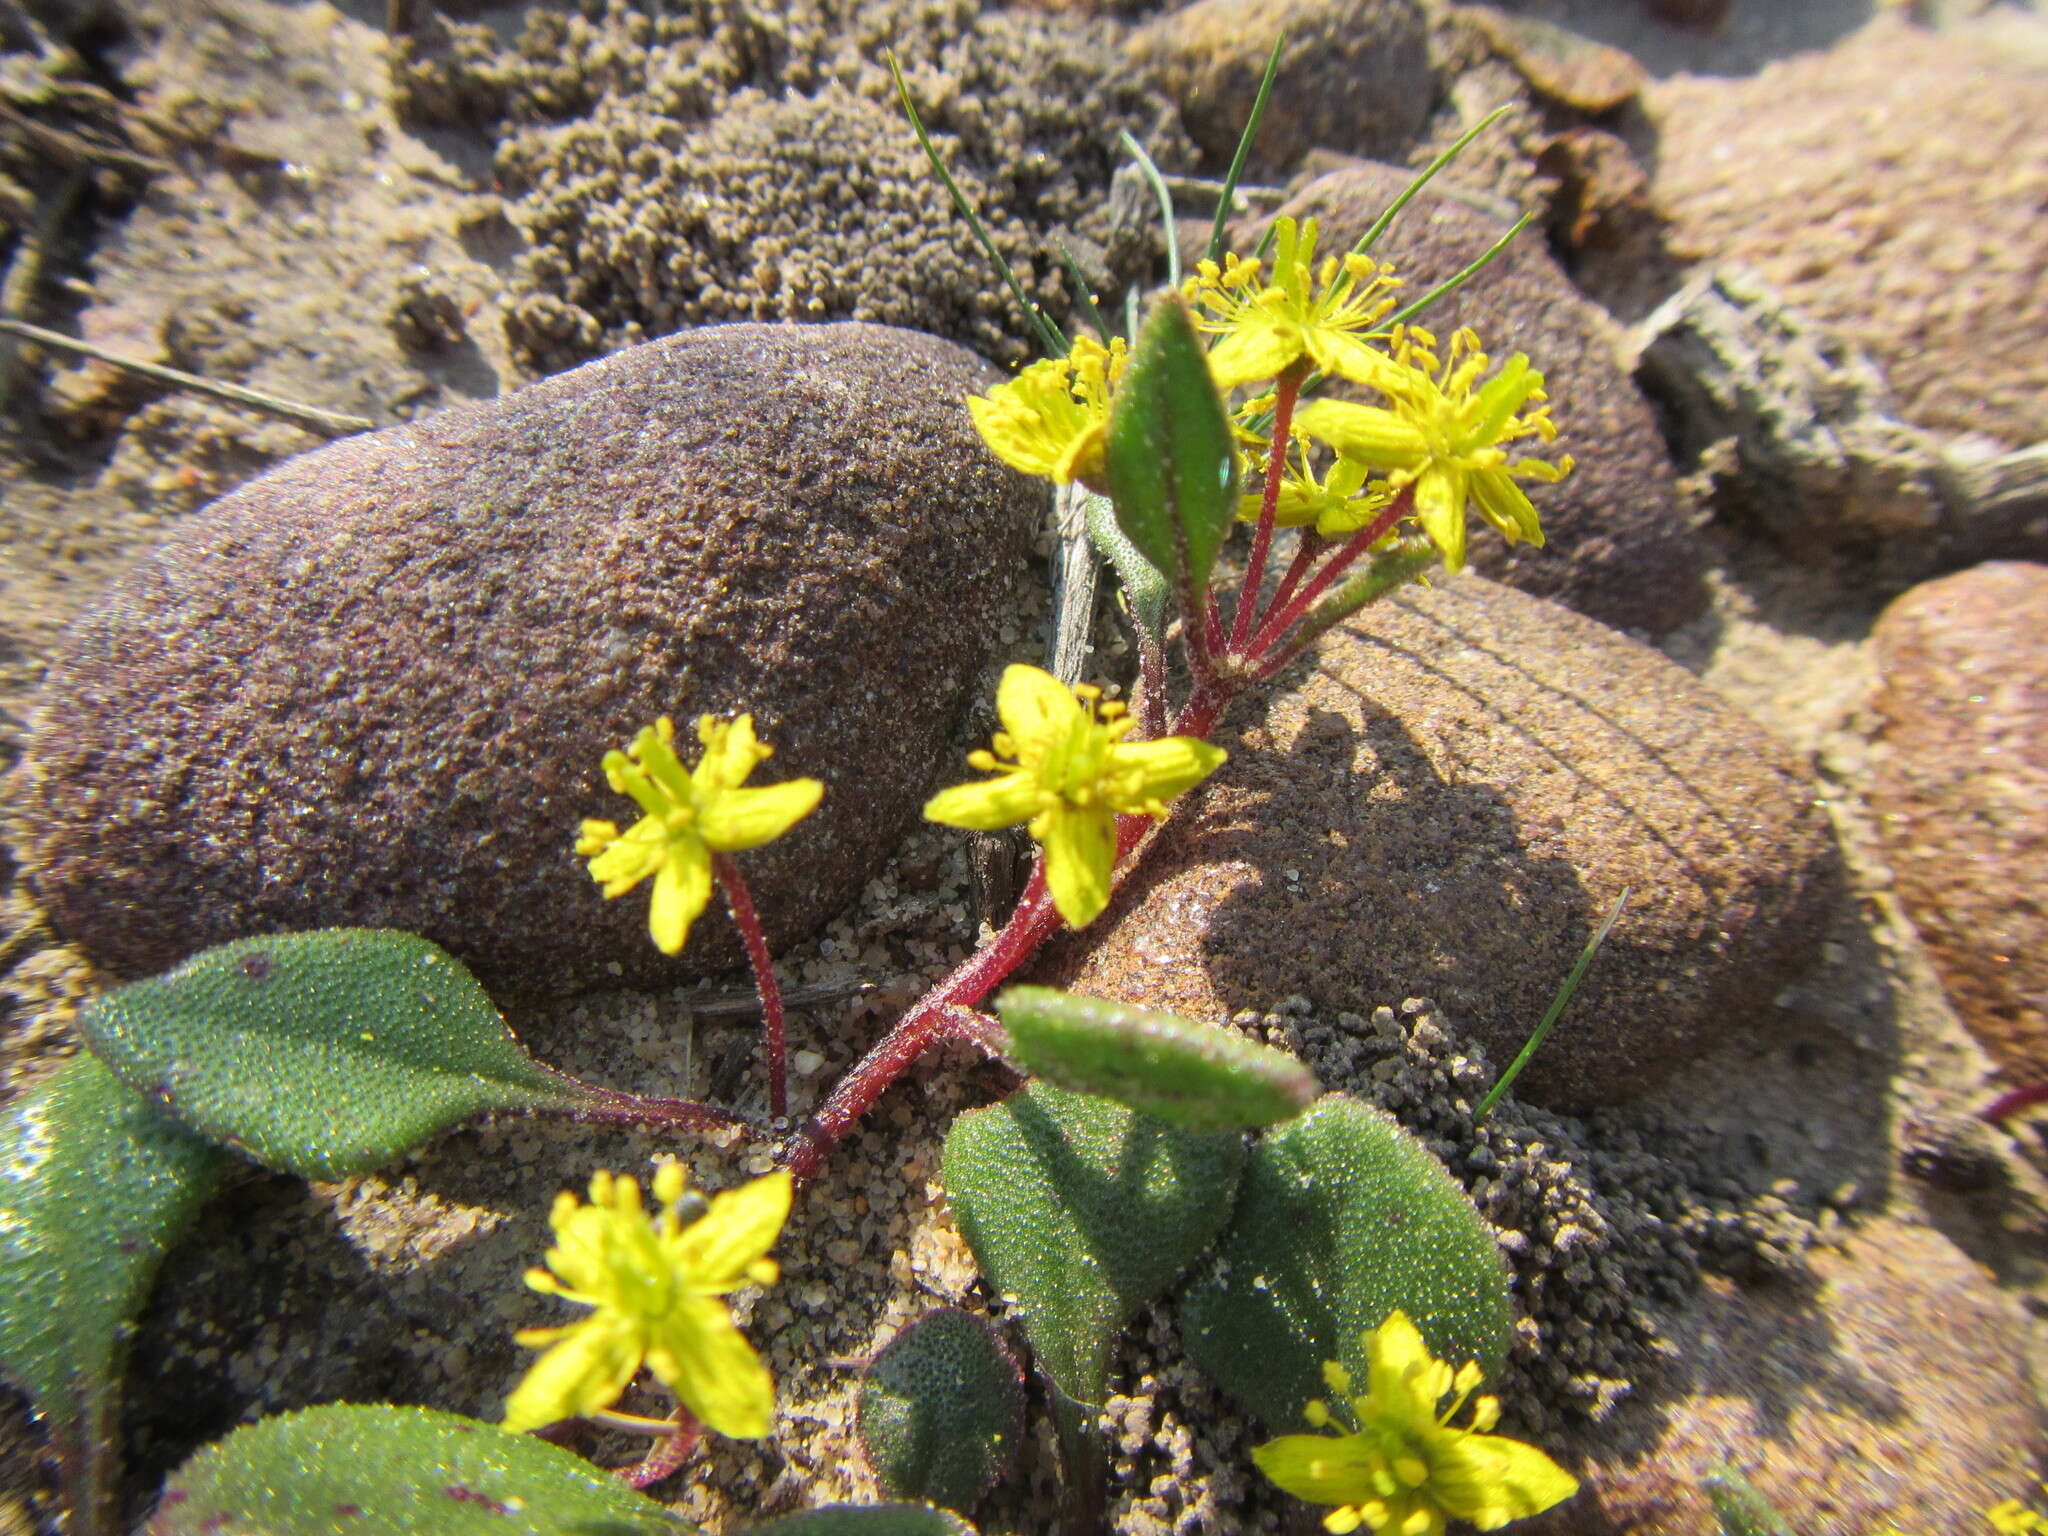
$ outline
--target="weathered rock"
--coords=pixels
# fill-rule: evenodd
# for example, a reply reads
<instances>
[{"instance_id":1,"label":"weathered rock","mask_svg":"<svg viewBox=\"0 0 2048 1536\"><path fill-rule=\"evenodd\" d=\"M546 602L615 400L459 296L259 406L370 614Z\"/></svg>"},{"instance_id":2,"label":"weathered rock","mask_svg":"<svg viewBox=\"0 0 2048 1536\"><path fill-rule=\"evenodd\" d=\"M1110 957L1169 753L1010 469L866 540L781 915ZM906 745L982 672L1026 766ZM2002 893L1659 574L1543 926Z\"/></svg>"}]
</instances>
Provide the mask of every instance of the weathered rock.
<instances>
[{"instance_id":1,"label":"weathered rock","mask_svg":"<svg viewBox=\"0 0 2048 1536\"><path fill-rule=\"evenodd\" d=\"M1799 309L1837 330L1884 368L1906 422L1948 432L1981 432L2017 448L2048 438L2048 224L2039 214L2048 180L2048 51L2038 17L2001 8L1939 30L1914 26L1899 7L1831 47L1795 52L1748 76L1679 74L1648 87L1644 101L1658 128L1654 195L1673 223L1672 248L1692 257L1755 267Z\"/></svg>"},{"instance_id":2,"label":"weathered rock","mask_svg":"<svg viewBox=\"0 0 2048 1536\"><path fill-rule=\"evenodd\" d=\"M1509 549L1484 532L1472 538L1473 564L1525 591L1553 598L1614 626L1661 633L1697 616L1706 606L1701 547L1680 500L1667 451L1649 408L1617 361L1618 337L1612 323L1579 293L1537 240L1524 237L1474 281L1433 308L1422 322L1440 335L1470 325L1496 357L1524 351L1543 373L1562 448L1578 460L1576 472L1557 486L1533 488L1549 541L1545 550ZM1451 196L1427 189L1406 207L1375 248L1374 255L1393 262L1417 297L1479 257L1505 231L1502 224ZM1321 177L1302 190L1282 211L1320 219L1320 249L1339 252L1357 241L1411 177L1392 167L1362 167Z\"/></svg>"},{"instance_id":3,"label":"weathered rock","mask_svg":"<svg viewBox=\"0 0 2048 1536\"><path fill-rule=\"evenodd\" d=\"M1984 1273L1937 1231L1887 1220L1863 1228L1842 1253L1815 1248L1808 1257L1817 1286L1743 1286L1712 1276L1695 1302L1671 1320L1670 1378L1652 1399L1625 1405L1596 1436L1579 1497L1526 1527L1536 1536L1714 1536L1720 1529L1700 1483L1716 1467L1732 1461L1796 1531L1960 1531L1984 1529L1982 1511L1999 1501L2038 1494L2038 1468L2048 1440L2027 1358L2027 1322Z\"/></svg>"},{"instance_id":4,"label":"weathered rock","mask_svg":"<svg viewBox=\"0 0 2048 1536\"><path fill-rule=\"evenodd\" d=\"M1569 29L1534 17L1514 14L1490 5L1460 6L1460 14L1473 21L1496 53L1509 61L1537 93L1578 111L1595 115L1614 110L1635 97L1648 77L1641 64L1624 50L1593 41Z\"/></svg>"},{"instance_id":5,"label":"weathered rock","mask_svg":"<svg viewBox=\"0 0 2048 1536\"><path fill-rule=\"evenodd\" d=\"M1897 419L1883 374L1867 356L1793 308L1755 272L1735 267L1701 273L1642 323L1637 379L1660 403L1674 451L1705 469L1717 513L1762 529L1799 559L1847 565L1860 579L1892 587L1984 559L2048 557L2048 447L1998 455L1972 439L1951 443Z\"/></svg>"},{"instance_id":6,"label":"weathered rock","mask_svg":"<svg viewBox=\"0 0 2048 1536\"><path fill-rule=\"evenodd\" d=\"M816 775L829 785L823 808L788 837L743 859L770 933L785 942L847 901L916 811L965 693L1022 572L1038 496L978 446L960 399L997 376L959 347L912 333L852 323L808 328L743 325L684 333L488 402L342 443L288 463L193 517L115 587L54 667L29 756L33 887L59 930L112 970L138 973L237 934L335 924L399 926L440 941L496 984L551 993L733 964L738 944L721 912L700 925L680 971L647 941L645 895L603 903L569 848L579 818L632 814L603 784L598 759L656 716L751 710L778 755L758 779Z\"/></svg>"},{"instance_id":7,"label":"weathered rock","mask_svg":"<svg viewBox=\"0 0 2048 1536\"><path fill-rule=\"evenodd\" d=\"M1871 797L1897 888L1964 1023L2000 1063L2024 1080L2048 1079L2048 914L2042 903L2044 869L2048 871L2048 565L1993 563L1916 587L1888 607L1874 631L1883 684L1876 704L1884 722Z\"/></svg>"},{"instance_id":8,"label":"weathered rock","mask_svg":"<svg viewBox=\"0 0 2048 1536\"><path fill-rule=\"evenodd\" d=\"M1232 760L1163 833L1163 843L1083 942L1057 949L1048 968L1078 990L1208 1018L1298 992L1326 1011L1370 1012L1380 999L1427 992L1502 1065L1513 1059L1583 945L1624 885L1631 905L1516 1092L1550 1108L1577 1108L1623 1100L1769 1009L1776 987L1809 946L1834 880L1833 846L1811 782L1764 733L1654 652L1574 614L1476 577L1390 600L1332 634L1284 693L1247 700L1218 735Z\"/></svg>"},{"instance_id":9,"label":"weathered rock","mask_svg":"<svg viewBox=\"0 0 2048 1536\"><path fill-rule=\"evenodd\" d=\"M1136 30L1127 43L1127 54L1138 70L1179 103L1186 130L1211 160L1227 166L1244 131L1276 38L1287 35L1271 96L1253 147L1253 163L1267 170L1284 169L1314 147L1381 157L1399 156L1417 135L1433 106L1435 90L1423 10L1414 0L1268 0L1247 6L1243 0L1197 0Z\"/></svg>"}]
</instances>

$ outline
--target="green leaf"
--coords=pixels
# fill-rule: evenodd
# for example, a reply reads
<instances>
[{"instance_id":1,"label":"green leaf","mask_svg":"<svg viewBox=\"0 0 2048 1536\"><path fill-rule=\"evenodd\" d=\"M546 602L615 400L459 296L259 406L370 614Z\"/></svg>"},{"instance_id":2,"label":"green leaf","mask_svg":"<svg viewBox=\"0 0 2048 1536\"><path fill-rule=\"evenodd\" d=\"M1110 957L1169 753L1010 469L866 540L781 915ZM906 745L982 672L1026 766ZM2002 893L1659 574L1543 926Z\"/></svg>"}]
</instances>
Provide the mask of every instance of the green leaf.
<instances>
[{"instance_id":1,"label":"green leaf","mask_svg":"<svg viewBox=\"0 0 2048 1536\"><path fill-rule=\"evenodd\" d=\"M1179 1131L1112 1102L1035 1082L1000 1104L959 1116L948 1135L943 1156L942 1181L963 1234L991 1285L1019 1307L1027 1336L1055 1385L1071 1400L1089 1405L1102 1401L1109 1350L1116 1333L1199 1256L1224 1224L1243 1161L1240 1137Z\"/></svg>"},{"instance_id":2,"label":"green leaf","mask_svg":"<svg viewBox=\"0 0 2048 1536\"><path fill-rule=\"evenodd\" d=\"M1064 1088L1114 1099L1164 1122L1197 1131L1246 1130L1270 1125L1295 1116L1313 1102L1319 1090L1313 1075L1294 1057L1213 1025L1044 987L1012 986L999 995L996 1005L1011 1041L1011 1056L1032 1072Z\"/></svg>"},{"instance_id":3,"label":"green leaf","mask_svg":"<svg viewBox=\"0 0 2048 1536\"><path fill-rule=\"evenodd\" d=\"M94 1051L133 1089L148 1094L187 1126L276 1170L324 1180L389 1164L451 1126L492 1110L575 1107L593 1092L535 1062L523 1051L471 973L439 947L419 937L391 930L333 929L236 941L201 952L163 975L109 992L83 1009L79 1027Z\"/></svg>"},{"instance_id":4,"label":"green leaf","mask_svg":"<svg viewBox=\"0 0 2048 1536\"><path fill-rule=\"evenodd\" d=\"M1112 407L1106 446L1107 473L1119 527L1149 562L1176 582L1184 595L1204 592L1217 551L1235 519L1238 498L1236 458L1227 415L1209 374L1205 351L1184 302L1175 294L1156 302L1139 333Z\"/></svg>"},{"instance_id":5,"label":"green leaf","mask_svg":"<svg viewBox=\"0 0 2048 1536\"><path fill-rule=\"evenodd\" d=\"M1209 1270L1189 1287L1182 1301L1183 1335L1190 1358L1276 1432L1296 1429L1305 1402L1323 1394L1322 1363L1337 1359L1366 1381L1365 1336L1397 1308L1407 1312L1436 1356L1457 1365L1476 1359L1490 1376L1503 1364L1511 1337L1508 1277L1491 1230L1439 1161L1389 1116L1354 1099L1332 1097L1260 1139L1247 1165L1233 1221Z\"/></svg>"},{"instance_id":6,"label":"green leaf","mask_svg":"<svg viewBox=\"0 0 2048 1536\"><path fill-rule=\"evenodd\" d=\"M266 1418L193 1455L170 1479L144 1536L585 1536L677 1536L693 1529L685 1520L574 1454L545 1442L454 1414L415 1407L337 1404Z\"/></svg>"},{"instance_id":7,"label":"green leaf","mask_svg":"<svg viewBox=\"0 0 2048 1536\"><path fill-rule=\"evenodd\" d=\"M1707 1474L1702 1480L1722 1536L1792 1536L1791 1527L1738 1468L1724 1463Z\"/></svg>"},{"instance_id":8,"label":"green leaf","mask_svg":"<svg viewBox=\"0 0 2048 1536\"><path fill-rule=\"evenodd\" d=\"M957 1510L970 1510L1013 1462L1022 1434L1023 1392L1018 1364L987 1321L957 1308L941 1308L907 1325L877 1356L864 1374L858 1401L858 1431L867 1458L884 1490L901 1497L922 1499Z\"/></svg>"},{"instance_id":9,"label":"green leaf","mask_svg":"<svg viewBox=\"0 0 2048 1536\"><path fill-rule=\"evenodd\" d=\"M780 1518L766 1525L749 1528L743 1536L975 1536L974 1528L950 1512L925 1505L904 1504L854 1505L843 1504L824 1507Z\"/></svg>"},{"instance_id":10,"label":"green leaf","mask_svg":"<svg viewBox=\"0 0 2048 1536\"><path fill-rule=\"evenodd\" d=\"M130 1325L146 1299L163 1257L217 1184L224 1161L219 1151L186 1132L113 1078L94 1057L80 1054L11 1106L0 1129L0 1366L30 1397L58 1455L73 1532L94 1536L117 1529L113 1483L121 1369Z\"/></svg>"}]
</instances>

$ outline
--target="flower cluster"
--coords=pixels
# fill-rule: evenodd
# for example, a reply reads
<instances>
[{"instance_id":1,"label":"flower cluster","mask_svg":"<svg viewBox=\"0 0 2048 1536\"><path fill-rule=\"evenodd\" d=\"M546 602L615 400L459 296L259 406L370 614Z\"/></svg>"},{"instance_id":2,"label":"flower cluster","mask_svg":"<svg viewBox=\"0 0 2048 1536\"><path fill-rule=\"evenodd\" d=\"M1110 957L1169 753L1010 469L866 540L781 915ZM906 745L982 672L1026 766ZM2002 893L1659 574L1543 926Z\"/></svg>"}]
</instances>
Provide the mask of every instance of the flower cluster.
<instances>
[{"instance_id":1,"label":"flower cluster","mask_svg":"<svg viewBox=\"0 0 2048 1536\"><path fill-rule=\"evenodd\" d=\"M1405 1536L1441 1536L1452 1518L1488 1531L1550 1508L1575 1494L1577 1481L1535 1447L1489 1432L1498 1420L1499 1401L1489 1396L1472 1397L1482 1378L1474 1362L1457 1369L1431 1355L1414 1323L1398 1309L1366 1339L1370 1376L1365 1394L1353 1395L1350 1374L1333 1362L1324 1371L1338 1405L1311 1401L1304 1416L1322 1433L1283 1436L1253 1450L1254 1462L1281 1488L1311 1502L1335 1506L1323 1525L1338 1536L1361 1529ZM1471 1401L1473 1418L1466 1428L1450 1423Z\"/></svg>"},{"instance_id":2,"label":"flower cluster","mask_svg":"<svg viewBox=\"0 0 2048 1536\"><path fill-rule=\"evenodd\" d=\"M520 1331L516 1342L547 1349L507 1400L505 1428L516 1432L602 1411L614 1404L644 1364L707 1429L735 1438L759 1438L769 1433L775 1390L767 1369L735 1326L721 1298L744 1285L773 1283L779 1267L767 1257L791 1208L793 1183L783 1170L713 1197L703 1217L685 1225L679 1212L687 1181L679 1163L662 1163L652 1184L660 1214L650 1220L635 1179L600 1171L591 1180L587 1205L565 1190L549 1216L557 1243L526 1277L529 1287L594 1309L590 1316L564 1326Z\"/></svg>"},{"instance_id":3,"label":"flower cluster","mask_svg":"<svg viewBox=\"0 0 2048 1536\"><path fill-rule=\"evenodd\" d=\"M1216 338L1207 356L1211 376L1221 394L1252 390L1233 410L1248 484L1260 485L1280 458L1272 521L1334 538L1365 528L1398 495L1452 573L1465 564L1470 509L1511 542L1543 543L1537 511L1519 482L1556 482L1572 469L1572 459L1514 452L1512 444L1555 439L1540 373L1519 353L1495 367L1472 330L1459 329L1441 349L1434 334L1415 325L1383 329L1401 281L1390 268L1358 253L1316 261L1316 222L1276 221L1273 266L1231 254L1222 266L1204 261L1182 289L1198 329ZM1121 340L1109 348L1081 339L1067 357L1032 364L1014 380L968 402L976 427L997 456L1025 472L1101 489L1107 425L1124 362ZM1276 442L1275 388L1292 400L1312 369L1377 395L1378 404L1318 399L1305 404ZM1248 495L1240 515L1256 522L1268 498Z\"/></svg>"}]
</instances>

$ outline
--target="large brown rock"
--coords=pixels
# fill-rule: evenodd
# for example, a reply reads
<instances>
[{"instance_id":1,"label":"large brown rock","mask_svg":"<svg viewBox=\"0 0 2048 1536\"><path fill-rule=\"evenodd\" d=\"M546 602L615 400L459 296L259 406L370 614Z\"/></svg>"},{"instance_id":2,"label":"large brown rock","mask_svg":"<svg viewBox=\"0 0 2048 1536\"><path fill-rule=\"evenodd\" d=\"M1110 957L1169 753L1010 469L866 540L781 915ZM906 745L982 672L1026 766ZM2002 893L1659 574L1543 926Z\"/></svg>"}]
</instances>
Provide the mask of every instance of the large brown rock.
<instances>
[{"instance_id":1,"label":"large brown rock","mask_svg":"<svg viewBox=\"0 0 2048 1536\"><path fill-rule=\"evenodd\" d=\"M570 848L580 817L631 818L633 807L604 787L599 758L656 716L751 710L778 754L756 779L816 775L829 786L821 811L743 863L772 935L784 942L846 902L914 816L960 706L1020 581L1039 500L1028 482L992 461L973 434L961 398L999 377L959 346L884 326L713 327L630 350L497 400L340 443L288 463L192 518L116 586L54 666L29 752L33 888L60 932L115 972L151 972L202 946L255 932L355 923L411 929L446 945L494 983L537 992L664 978L736 962L739 946L721 911L701 924L678 968L648 942L645 893L604 903Z\"/></svg>"},{"instance_id":2,"label":"large brown rock","mask_svg":"<svg viewBox=\"0 0 2048 1536\"><path fill-rule=\"evenodd\" d=\"M1387 601L1332 633L1282 693L1249 697L1217 736L1232 759L1170 822L1143 868L1084 939L1055 949L1046 968L1076 990L1209 1018L1303 993L1328 1014L1425 994L1479 1038L1497 1067L1513 1059L1594 928L1625 885L1631 905L1516 1092L1550 1107L1573 1109L1625 1099L1736 1030L1768 1017L1774 992L1815 940L1816 919L1834 890L1834 846L1811 779L1762 731L1657 653L1562 608L1472 576Z\"/></svg>"},{"instance_id":3,"label":"large brown rock","mask_svg":"<svg viewBox=\"0 0 2048 1536\"><path fill-rule=\"evenodd\" d=\"M1547 534L1548 548L1510 550L1491 532L1477 529L1471 542L1473 565L1525 591L1553 598L1613 626L1662 633L1699 615L1706 605L1702 546L1679 496L1668 452L1648 405L1618 361L1618 337L1612 321L1579 293L1538 239L1525 233L1484 273L1430 310L1422 322L1441 337L1469 325L1496 358L1523 351L1543 373L1561 449L1577 459L1577 470L1559 485L1530 487ZM1455 198L1425 188L1392 224L1373 251L1400 271L1410 296L1419 297L1481 256L1506 229L1495 218ZM1281 211L1320 220L1319 250L1339 252L1353 245L1413 176L1391 167L1362 166L1329 173L1310 183Z\"/></svg>"},{"instance_id":4,"label":"large brown rock","mask_svg":"<svg viewBox=\"0 0 2048 1536\"><path fill-rule=\"evenodd\" d=\"M1884 722L1871 799L1899 892L1964 1023L1999 1063L2026 1081L2048 1078L2048 912L2042 896L2048 879L2048 565L2000 561L1915 587L1889 606L1874 631L1883 684L1876 703Z\"/></svg>"},{"instance_id":5,"label":"large brown rock","mask_svg":"<svg viewBox=\"0 0 2048 1536\"><path fill-rule=\"evenodd\" d=\"M1711 1276L1697 1299L1670 1322L1670 1377L1649 1400L1624 1406L1596 1438L1577 1499L1525 1528L1536 1536L1718 1536L1719 1527L1701 1483L1722 1464L1734 1463L1797 1532L1957 1532L1986 1530L1982 1511L2009 1498L2036 1498L2048 1437L2028 1360L2027 1324L2012 1301L1938 1231L1884 1220L1865 1229L1840 1253L1818 1249L1809 1257L1815 1284L1742 1286Z\"/></svg>"}]
</instances>

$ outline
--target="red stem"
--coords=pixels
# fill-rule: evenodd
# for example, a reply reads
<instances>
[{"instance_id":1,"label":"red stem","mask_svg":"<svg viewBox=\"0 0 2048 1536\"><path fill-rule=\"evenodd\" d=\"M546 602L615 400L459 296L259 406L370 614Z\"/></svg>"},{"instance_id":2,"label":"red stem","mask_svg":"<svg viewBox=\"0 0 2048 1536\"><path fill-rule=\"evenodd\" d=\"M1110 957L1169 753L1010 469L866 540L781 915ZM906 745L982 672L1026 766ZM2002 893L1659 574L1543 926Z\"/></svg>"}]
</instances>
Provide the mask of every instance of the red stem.
<instances>
[{"instance_id":1,"label":"red stem","mask_svg":"<svg viewBox=\"0 0 2048 1536\"><path fill-rule=\"evenodd\" d=\"M1304 529L1297 549L1275 595L1271 611L1278 612L1284 607L1321 552L1328 547L1327 542L1314 533L1313 529Z\"/></svg>"},{"instance_id":2,"label":"red stem","mask_svg":"<svg viewBox=\"0 0 2048 1536\"><path fill-rule=\"evenodd\" d=\"M1291 419L1307 366L1299 361L1282 372L1277 380L1269 463L1259 517L1235 614L1228 648L1231 654L1242 655L1252 630L1277 514L1277 501L1283 479L1291 429Z\"/></svg>"},{"instance_id":3,"label":"red stem","mask_svg":"<svg viewBox=\"0 0 2048 1536\"><path fill-rule=\"evenodd\" d=\"M747 887L733 859L726 853L713 853L713 868L744 942L762 1004L769 1077L770 1116L779 1120L787 1115L786 1032L781 993L765 937Z\"/></svg>"},{"instance_id":4,"label":"red stem","mask_svg":"<svg viewBox=\"0 0 2048 1536\"><path fill-rule=\"evenodd\" d=\"M2004 1093L1979 1112L1980 1118L1993 1123L1999 1123L2023 1110L2048 1101L2048 1082L2024 1086Z\"/></svg>"},{"instance_id":5,"label":"red stem","mask_svg":"<svg viewBox=\"0 0 2048 1536\"><path fill-rule=\"evenodd\" d=\"M663 1481L677 1472L702 1439L702 1427L687 1407L679 1404L671 1416L676 1426L672 1434L654 1445L640 1463L615 1469L617 1476L629 1486L642 1491Z\"/></svg>"},{"instance_id":6,"label":"red stem","mask_svg":"<svg viewBox=\"0 0 2048 1536\"><path fill-rule=\"evenodd\" d=\"M1138 714L1140 739L1151 740L1165 734L1166 689L1164 649L1149 636L1141 633L1139 641L1140 663Z\"/></svg>"},{"instance_id":7,"label":"red stem","mask_svg":"<svg viewBox=\"0 0 2048 1536\"><path fill-rule=\"evenodd\" d=\"M1412 508L1413 492L1412 484L1402 489L1374 521L1354 534L1285 607L1277 605L1258 632L1247 655L1252 658L1263 657L1313 605L1344 571L1383 537Z\"/></svg>"}]
</instances>

